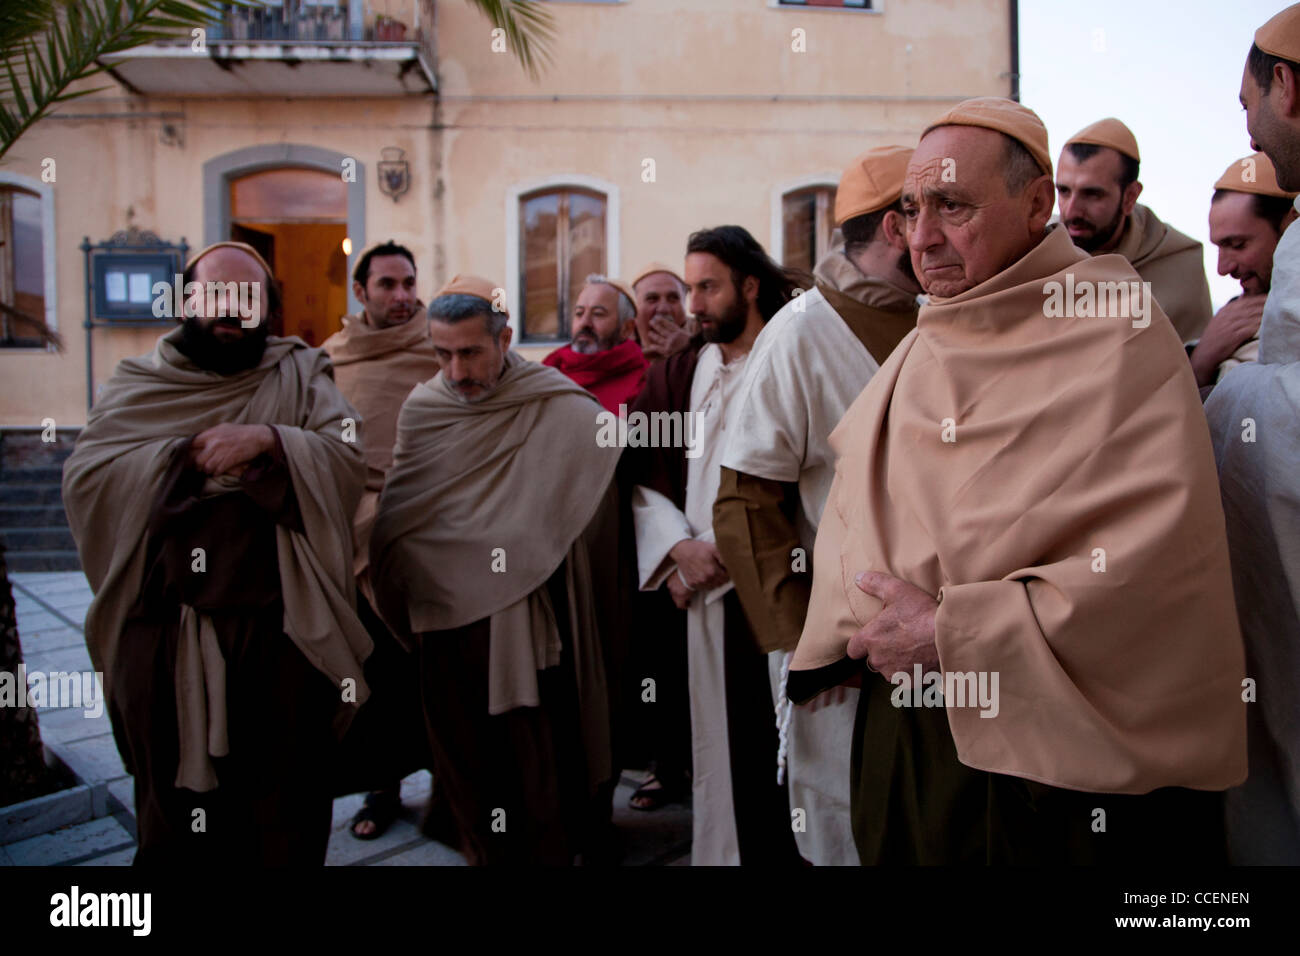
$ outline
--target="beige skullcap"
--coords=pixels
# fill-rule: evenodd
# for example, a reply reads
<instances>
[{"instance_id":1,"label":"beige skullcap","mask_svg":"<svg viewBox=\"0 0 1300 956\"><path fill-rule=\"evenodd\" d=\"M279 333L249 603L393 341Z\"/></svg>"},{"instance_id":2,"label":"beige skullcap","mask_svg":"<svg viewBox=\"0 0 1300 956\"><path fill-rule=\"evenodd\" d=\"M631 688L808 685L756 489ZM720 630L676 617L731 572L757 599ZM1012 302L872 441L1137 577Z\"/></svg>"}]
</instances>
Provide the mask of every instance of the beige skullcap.
<instances>
[{"instance_id":1,"label":"beige skullcap","mask_svg":"<svg viewBox=\"0 0 1300 956\"><path fill-rule=\"evenodd\" d=\"M896 202L902 194L905 172L914 150L908 147L894 146L881 146L869 150L855 158L842 174L835 197L834 224L839 227L848 219L878 211Z\"/></svg>"},{"instance_id":2,"label":"beige skullcap","mask_svg":"<svg viewBox=\"0 0 1300 956\"><path fill-rule=\"evenodd\" d=\"M1295 4L1278 13L1257 30L1254 36L1254 44L1264 53L1290 61L1300 63L1300 4Z\"/></svg>"},{"instance_id":3,"label":"beige skullcap","mask_svg":"<svg viewBox=\"0 0 1300 956\"><path fill-rule=\"evenodd\" d=\"M1140 154L1135 136L1125 124L1116 118L1108 117L1092 124L1079 131L1067 141L1066 146L1073 144L1093 145L1111 148L1140 163Z\"/></svg>"},{"instance_id":4,"label":"beige skullcap","mask_svg":"<svg viewBox=\"0 0 1300 956\"><path fill-rule=\"evenodd\" d=\"M487 279L478 276L458 274L454 276L435 294L435 298L446 295L455 294L469 295L485 300L494 306L497 301L497 292L501 287ZM508 314L506 310L502 307L501 312Z\"/></svg>"},{"instance_id":5,"label":"beige skullcap","mask_svg":"<svg viewBox=\"0 0 1300 956\"><path fill-rule=\"evenodd\" d=\"M922 136L938 127L953 125L973 126L994 130L1010 137L1024 146L1044 173L1051 175L1053 170L1046 127L1034 111L1009 99L994 97L982 97L965 100L929 124Z\"/></svg>"}]
</instances>

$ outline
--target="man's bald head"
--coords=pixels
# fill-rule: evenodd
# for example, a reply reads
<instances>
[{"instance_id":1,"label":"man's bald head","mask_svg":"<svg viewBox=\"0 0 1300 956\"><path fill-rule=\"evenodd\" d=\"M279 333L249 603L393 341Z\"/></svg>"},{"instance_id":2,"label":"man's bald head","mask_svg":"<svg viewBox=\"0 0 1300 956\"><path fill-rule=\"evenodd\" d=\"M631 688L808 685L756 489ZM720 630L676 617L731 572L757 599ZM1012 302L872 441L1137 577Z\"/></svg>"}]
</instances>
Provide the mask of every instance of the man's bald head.
<instances>
[{"instance_id":1,"label":"man's bald head","mask_svg":"<svg viewBox=\"0 0 1300 956\"><path fill-rule=\"evenodd\" d=\"M905 174L902 202L913 268L924 290L935 297L951 297L969 289L1009 267L1042 240L1054 204L1051 178L1017 141L1001 132L978 126L936 126L923 135ZM1030 163L1009 160L1016 150L1025 153Z\"/></svg>"}]
</instances>

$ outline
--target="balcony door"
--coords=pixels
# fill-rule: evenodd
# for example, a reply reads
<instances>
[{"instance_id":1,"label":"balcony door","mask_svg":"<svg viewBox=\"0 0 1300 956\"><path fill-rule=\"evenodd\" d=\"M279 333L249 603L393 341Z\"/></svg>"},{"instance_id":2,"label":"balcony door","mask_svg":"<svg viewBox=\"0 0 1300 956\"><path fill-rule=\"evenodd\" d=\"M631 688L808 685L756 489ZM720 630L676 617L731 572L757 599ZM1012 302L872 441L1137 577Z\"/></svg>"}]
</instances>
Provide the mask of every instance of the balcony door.
<instances>
[{"instance_id":1,"label":"balcony door","mask_svg":"<svg viewBox=\"0 0 1300 956\"><path fill-rule=\"evenodd\" d=\"M347 307L347 257L342 248L347 234L347 186L338 174L302 167L284 166L258 171L229 180L230 238L251 244L269 261L281 286L284 308L283 335L302 337L308 344L318 346L339 328Z\"/></svg>"}]
</instances>

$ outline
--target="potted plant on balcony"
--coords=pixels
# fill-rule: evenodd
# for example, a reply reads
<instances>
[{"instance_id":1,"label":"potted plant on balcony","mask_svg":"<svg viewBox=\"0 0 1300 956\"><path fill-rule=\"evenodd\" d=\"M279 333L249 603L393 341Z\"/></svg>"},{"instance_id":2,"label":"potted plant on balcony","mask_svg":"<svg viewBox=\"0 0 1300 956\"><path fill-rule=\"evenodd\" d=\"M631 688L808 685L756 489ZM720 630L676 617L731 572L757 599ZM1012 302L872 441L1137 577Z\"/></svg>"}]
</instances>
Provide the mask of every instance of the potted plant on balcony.
<instances>
[{"instance_id":1,"label":"potted plant on balcony","mask_svg":"<svg viewBox=\"0 0 1300 956\"><path fill-rule=\"evenodd\" d=\"M390 16L382 14L376 16L375 31L375 40L381 42L400 42L404 40L407 27L404 23Z\"/></svg>"}]
</instances>

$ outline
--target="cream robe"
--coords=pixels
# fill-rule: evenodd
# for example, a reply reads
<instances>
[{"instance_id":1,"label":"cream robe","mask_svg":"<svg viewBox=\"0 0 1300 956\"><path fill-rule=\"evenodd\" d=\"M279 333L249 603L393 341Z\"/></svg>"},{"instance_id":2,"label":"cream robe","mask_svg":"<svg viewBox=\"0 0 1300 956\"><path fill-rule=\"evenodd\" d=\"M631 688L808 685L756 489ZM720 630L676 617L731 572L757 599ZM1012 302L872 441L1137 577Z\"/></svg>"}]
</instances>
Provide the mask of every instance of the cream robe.
<instances>
[{"instance_id":1,"label":"cream robe","mask_svg":"<svg viewBox=\"0 0 1300 956\"><path fill-rule=\"evenodd\" d=\"M694 594L687 613L688 661L693 760L693 865L740 865L730 769L726 708L723 597L733 586L729 583L710 592ZM704 413L698 429L700 456L687 459L687 490L684 514L664 495L640 485L634 490L632 503L636 534L640 589L655 590L677 569L667 552L684 537L713 543L712 512L720 481L722 455L747 357L724 364L719 346L711 343L701 350L692 383L689 410Z\"/></svg>"},{"instance_id":2,"label":"cream robe","mask_svg":"<svg viewBox=\"0 0 1300 956\"><path fill-rule=\"evenodd\" d=\"M1238 612L1247 653L1248 673L1257 683L1257 701L1249 704L1249 776L1245 783L1228 791L1225 800L1229 859L1232 864L1300 864L1300 700L1294 690L1300 671L1300 521L1300 430L1296 424L1300 408L1300 231L1288 228L1275 250L1272 283L1260 325L1258 361L1229 370L1205 403L1219 470Z\"/></svg>"},{"instance_id":3,"label":"cream robe","mask_svg":"<svg viewBox=\"0 0 1300 956\"><path fill-rule=\"evenodd\" d=\"M835 473L835 456L828 435L880 366L817 288L801 296L802 314L789 303L768 322L754 345L740 392L735 420L721 464L736 471L775 481L799 483L800 510L797 526L801 544L811 558L817 529ZM806 809L806 831L795 833L800 854L817 865L857 865L859 861L853 837L850 810L850 766L859 690L839 686L791 713L786 741L791 807ZM778 683L785 653L768 655Z\"/></svg>"}]
</instances>

